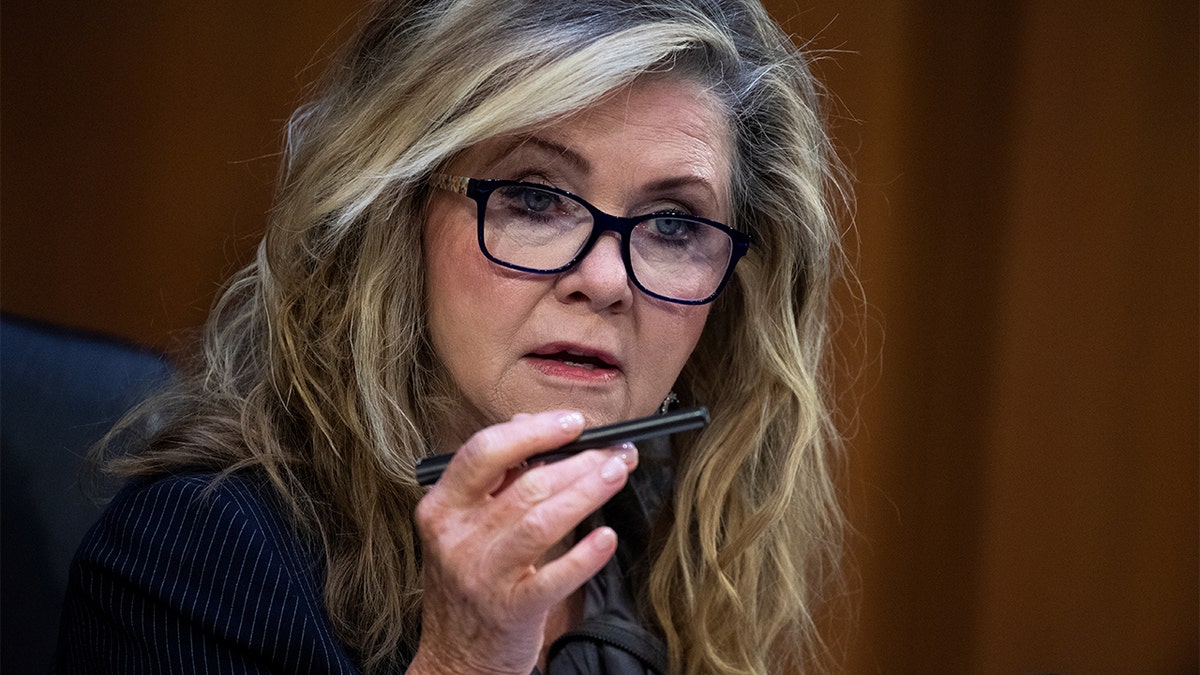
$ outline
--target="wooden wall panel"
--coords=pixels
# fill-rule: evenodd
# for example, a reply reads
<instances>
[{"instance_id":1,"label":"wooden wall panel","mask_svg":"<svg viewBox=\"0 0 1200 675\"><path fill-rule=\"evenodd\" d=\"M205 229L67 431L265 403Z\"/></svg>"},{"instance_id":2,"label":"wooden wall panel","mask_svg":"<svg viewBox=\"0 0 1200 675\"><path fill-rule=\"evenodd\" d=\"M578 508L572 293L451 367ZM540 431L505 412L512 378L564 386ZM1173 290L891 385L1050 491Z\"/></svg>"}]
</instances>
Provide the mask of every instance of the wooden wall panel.
<instances>
[{"instance_id":1,"label":"wooden wall panel","mask_svg":"<svg viewBox=\"0 0 1200 675\"><path fill-rule=\"evenodd\" d=\"M1196 672L1197 656L1197 451L1197 250L1196 46L1177 39L1180 25L1196 26L1196 12L1160 2L1138 4L1030 3L1022 27L1013 147L1020 149L1010 164L1009 221L995 357L1003 366L993 384L983 467L987 513L973 631L979 636L976 664L1000 672Z\"/></svg>"},{"instance_id":2,"label":"wooden wall panel","mask_svg":"<svg viewBox=\"0 0 1200 675\"><path fill-rule=\"evenodd\" d=\"M201 324L221 281L249 258L263 227L275 174L282 124L313 73L308 69L359 2L160 3L143 0L117 3L6 3L3 10L2 245L4 251L0 295L4 310L126 337L162 348L171 344L177 331Z\"/></svg>"},{"instance_id":3,"label":"wooden wall panel","mask_svg":"<svg viewBox=\"0 0 1200 675\"><path fill-rule=\"evenodd\" d=\"M1195 3L876 3L851 1L777 10L801 36L817 35L815 47L844 51L817 65L844 108L838 134L858 177L857 264L869 307L865 319L847 326L845 351L855 355L864 336L871 361L853 385L861 400L859 424L850 442L847 497L854 526L852 591L859 610L841 640L847 672L1136 672L1197 672L1198 628L1198 325L1197 24Z\"/></svg>"}]
</instances>

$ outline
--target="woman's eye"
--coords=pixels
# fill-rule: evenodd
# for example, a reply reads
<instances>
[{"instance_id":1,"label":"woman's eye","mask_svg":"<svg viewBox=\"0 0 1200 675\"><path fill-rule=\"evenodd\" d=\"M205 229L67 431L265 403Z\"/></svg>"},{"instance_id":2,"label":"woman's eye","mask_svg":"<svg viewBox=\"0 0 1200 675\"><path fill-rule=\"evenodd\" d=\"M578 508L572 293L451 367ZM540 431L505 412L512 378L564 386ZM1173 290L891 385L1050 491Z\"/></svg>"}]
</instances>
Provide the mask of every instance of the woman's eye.
<instances>
[{"instance_id":1,"label":"woman's eye","mask_svg":"<svg viewBox=\"0 0 1200 675\"><path fill-rule=\"evenodd\" d=\"M675 218L664 217L655 219L655 228L657 233L663 236L676 237L686 235L690 229L690 223L686 220Z\"/></svg>"},{"instance_id":2,"label":"woman's eye","mask_svg":"<svg viewBox=\"0 0 1200 675\"><path fill-rule=\"evenodd\" d=\"M525 189L523 196L523 204L529 211L543 211L550 207L554 200L554 195L539 190Z\"/></svg>"},{"instance_id":3,"label":"woman's eye","mask_svg":"<svg viewBox=\"0 0 1200 675\"><path fill-rule=\"evenodd\" d=\"M534 188L519 186L511 186L502 191L503 198L512 208L531 213L543 213L552 207L558 199L555 194Z\"/></svg>"}]
</instances>

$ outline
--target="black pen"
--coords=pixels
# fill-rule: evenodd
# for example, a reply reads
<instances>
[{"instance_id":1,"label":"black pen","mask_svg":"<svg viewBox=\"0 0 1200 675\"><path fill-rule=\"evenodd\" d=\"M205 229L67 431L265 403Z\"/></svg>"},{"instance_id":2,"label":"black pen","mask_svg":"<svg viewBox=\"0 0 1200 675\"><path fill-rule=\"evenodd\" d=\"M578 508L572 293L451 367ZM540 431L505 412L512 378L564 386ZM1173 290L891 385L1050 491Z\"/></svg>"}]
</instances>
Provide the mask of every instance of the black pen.
<instances>
[{"instance_id":1,"label":"black pen","mask_svg":"<svg viewBox=\"0 0 1200 675\"><path fill-rule=\"evenodd\" d=\"M609 447L705 427L709 421L707 407L700 406L593 428L585 429L576 440L555 449L534 454L525 460L526 464L546 463L560 460L584 450ZM440 478L453 455L449 453L420 459L416 466L416 476L419 485L431 485Z\"/></svg>"}]
</instances>

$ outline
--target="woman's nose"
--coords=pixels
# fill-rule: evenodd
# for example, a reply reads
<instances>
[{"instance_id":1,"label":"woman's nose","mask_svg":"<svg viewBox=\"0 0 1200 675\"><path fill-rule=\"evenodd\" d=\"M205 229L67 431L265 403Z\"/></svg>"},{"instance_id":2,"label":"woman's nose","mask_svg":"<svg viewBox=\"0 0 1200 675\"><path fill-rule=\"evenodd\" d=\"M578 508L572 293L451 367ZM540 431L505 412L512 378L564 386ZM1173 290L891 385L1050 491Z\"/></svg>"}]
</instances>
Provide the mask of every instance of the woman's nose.
<instances>
[{"instance_id":1,"label":"woman's nose","mask_svg":"<svg viewBox=\"0 0 1200 675\"><path fill-rule=\"evenodd\" d=\"M620 235L614 232L606 232L601 236L578 264L560 275L556 285L561 301L586 301L595 310L610 308L619 309L629 306L632 302L634 290L622 257Z\"/></svg>"}]
</instances>

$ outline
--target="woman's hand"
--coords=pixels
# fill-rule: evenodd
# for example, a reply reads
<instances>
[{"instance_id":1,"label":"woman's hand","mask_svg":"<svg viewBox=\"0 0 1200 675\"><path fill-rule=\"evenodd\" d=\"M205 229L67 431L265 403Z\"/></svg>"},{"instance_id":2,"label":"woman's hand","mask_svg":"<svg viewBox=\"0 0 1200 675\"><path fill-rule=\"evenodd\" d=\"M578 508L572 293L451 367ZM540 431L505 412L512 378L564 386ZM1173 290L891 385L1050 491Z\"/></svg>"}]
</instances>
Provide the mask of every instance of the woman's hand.
<instances>
[{"instance_id":1,"label":"woman's hand","mask_svg":"<svg viewBox=\"0 0 1200 675\"><path fill-rule=\"evenodd\" d=\"M608 526L595 529L556 559L547 559L551 550L575 530L578 524L620 490L636 462L636 451L630 445L616 450L588 451L555 463L534 467L519 473L509 470L531 454L563 445L578 436L585 422L578 412L559 411L516 416L511 421L480 430L459 449L440 480L418 504L415 521L421 537L424 574L423 626L418 652L409 672L530 673L542 651L547 615L603 567L616 549L616 534Z\"/></svg>"}]
</instances>

